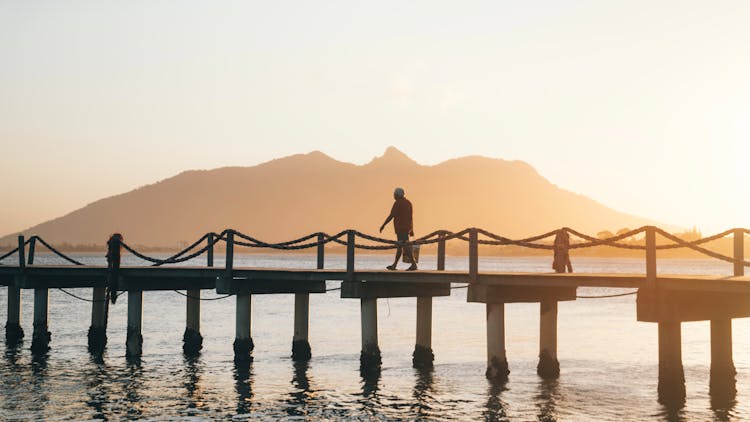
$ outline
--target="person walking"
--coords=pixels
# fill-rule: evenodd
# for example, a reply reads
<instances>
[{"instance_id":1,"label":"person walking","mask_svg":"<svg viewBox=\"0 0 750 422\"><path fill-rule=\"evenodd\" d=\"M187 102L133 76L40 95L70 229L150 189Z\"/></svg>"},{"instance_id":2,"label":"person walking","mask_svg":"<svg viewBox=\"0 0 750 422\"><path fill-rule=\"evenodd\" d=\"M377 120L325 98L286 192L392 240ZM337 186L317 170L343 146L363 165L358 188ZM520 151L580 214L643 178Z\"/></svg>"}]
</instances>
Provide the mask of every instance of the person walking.
<instances>
[{"instance_id":1,"label":"person walking","mask_svg":"<svg viewBox=\"0 0 750 422\"><path fill-rule=\"evenodd\" d=\"M380 228L380 233L392 219L394 228L399 244L397 248L394 263L386 268L389 270L395 270L398 262L402 255L402 250L405 259L412 264L406 271L412 271L417 270L417 265L413 255L411 245L408 245L409 236L413 236L413 210L411 202L405 198L405 194L403 188L397 187L393 192L394 202L390 213Z\"/></svg>"},{"instance_id":2,"label":"person walking","mask_svg":"<svg viewBox=\"0 0 750 422\"><path fill-rule=\"evenodd\" d=\"M567 268L567 272L572 273L573 270L569 255L570 242L568 233L564 230L559 230L556 235L553 246L554 248L554 254L552 268L558 273L565 273Z\"/></svg>"}]
</instances>

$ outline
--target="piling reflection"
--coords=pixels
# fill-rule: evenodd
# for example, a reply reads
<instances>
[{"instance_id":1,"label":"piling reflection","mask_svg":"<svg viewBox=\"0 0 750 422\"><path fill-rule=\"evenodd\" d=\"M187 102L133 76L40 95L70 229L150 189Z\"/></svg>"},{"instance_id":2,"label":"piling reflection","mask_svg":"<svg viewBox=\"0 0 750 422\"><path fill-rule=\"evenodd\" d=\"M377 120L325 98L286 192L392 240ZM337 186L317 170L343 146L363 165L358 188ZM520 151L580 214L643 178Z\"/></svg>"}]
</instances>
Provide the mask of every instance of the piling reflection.
<instances>
[{"instance_id":1,"label":"piling reflection","mask_svg":"<svg viewBox=\"0 0 750 422\"><path fill-rule=\"evenodd\" d=\"M140 390L143 385L143 370L140 359L129 359L126 368L126 376L127 382L125 383L124 390L125 401L127 405L127 415L130 417L139 417L143 415L143 398Z\"/></svg>"},{"instance_id":2,"label":"piling reflection","mask_svg":"<svg viewBox=\"0 0 750 422\"><path fill-rule=\"evenodd\" d=\"M107 417L105 404L111 403L111 398L110 381L108 375L108 368L102 363L100 357L96 359L92 357L91 364L84 373L84 378L86 383L88 399L85 404L93 411L92 419L106 419Z\"/></svg>"},{"instance_id":3,"label":"piling reflection","mask_svg":"<svg viewBox=\"0 0 750 422\"><path fill-rule=\"evenodd\" d=\"M362 410L369 415L374 415L378 413L381 406L380 398L378 392L380 388L379 384L381 377L381 372L379 368L378 370L360 371L362 382L362 398L358 400L361 405Z\"/></svg>"},{"instance_id":4,"label":"piling reflection","mask_svg":"<svg viewBox=\"0 0 750 422\"><path fill-rule=\"evenodd\" d=\"M414 404L412 405L412 409L419 418L431 416L432 405L435 401L434 394L434 370L431 368L415 368L416 381L413 392Z\"/></svg>"},{"instance_id":5,"label":"piling reflection","mask_svg":"<svg viewBox=\"0 0 750 422\"><path fill-rule=\"evenodd\" d=\"M286 408L287 413L291 416L303 416L307 414L305 409L311 404L315 397L315 391L310 386L310 380L308 376L309 363L305 361L303 362L294 362L294 372L291 383L295 390L290 393L287 403L291 405Z\"/></svg>"},{"instance_id":6,"label":"piling reflection","mask_svg":"<svg viewBox=\"0 0 750 422\"><path fill-rule=\"evenodd\" d=\"M489 385L488 390L488 396L484 411L483 412L483 419L487 421L503 421L508 419L505 408L506 404L501 398L501 393L507 389L506 387L507 381L503 380L488 380Z\"/></svg>"},{"instance_id":7,"label":"piling reflection","mask_svg":"<svg viewBox=\"0 0 750 422\"><path fill-rule=\"evenodd\" d=\"M720 421L726 421L732 419L732 414L737 403L736 400L737 393L734 367L732 366L731 371L718 371L714 368L711 369L709 394L710 398L710 405L716 419Z\"/></svg>"},{"instance_id":8,"label":"piling reflection","mask_svg":"<svg viewBox=\"0 0 750 422\"><path fill-rule=\"evenodd\" d=\"M252 405L252 399L253 395L252 386L253 382L252 361L248 360L235 360L234 367L234 371L235 387L237 395L237 414L246 414L249 412Z\"/></svg>"},{"instance_id":9,"label":"piling reflection","mask_svg":"<svg viewBox=\"0 0 750 422\"><path fill-rule=\"evenodd\" d=\"M183 385L187 393L186 402L187 409L199 409L204 406L203 391L200 386L200 382L203 371L203 365L198 356L199 355L185 355L184 360L185 364L184 381ZM193 416L189 412L188 416Z\"/></svg>"},{"instance_id":10,"label":"piling reflection","mask_svg":"<svg viewBox=\"0 0 750 422\"><path fill-rule=\"evenodd\" d=\"M536 397L539 412L537 416L538 420L546 422L558 420L557 407L558 402L561 401L559 390L559 381L556 379L542 379L539 385L539 391Z\"/></svg>"}]
</instances>

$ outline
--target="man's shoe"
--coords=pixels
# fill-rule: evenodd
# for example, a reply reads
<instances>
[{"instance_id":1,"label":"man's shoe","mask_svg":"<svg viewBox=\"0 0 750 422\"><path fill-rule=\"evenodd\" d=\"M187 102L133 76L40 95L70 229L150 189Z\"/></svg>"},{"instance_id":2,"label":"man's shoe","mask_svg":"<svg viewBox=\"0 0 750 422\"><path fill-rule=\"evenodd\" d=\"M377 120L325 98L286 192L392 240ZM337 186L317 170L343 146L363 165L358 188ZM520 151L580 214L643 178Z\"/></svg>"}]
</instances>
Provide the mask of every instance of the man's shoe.
<instances>
[{"instance_id":1,"label":"man's shoe","mask_svg":"<svg viewBox=\"0 0 750 422\"><path fill-rule=\"evenodd\" d=\"M412 264L409 268L406 269L406 271L413 271L417 270L417 268L416 264Z\"/></svg>"},{"instance_id":2,"label":"man's shoe","mask_svg":"<svg viewBox=\"0 0 750 422\"><path fill-rule=\"evenodd\" d=\"M396 265L391 265L386 267L388 270L392 271L396 270Z\"/></svg>"}]
</instances>

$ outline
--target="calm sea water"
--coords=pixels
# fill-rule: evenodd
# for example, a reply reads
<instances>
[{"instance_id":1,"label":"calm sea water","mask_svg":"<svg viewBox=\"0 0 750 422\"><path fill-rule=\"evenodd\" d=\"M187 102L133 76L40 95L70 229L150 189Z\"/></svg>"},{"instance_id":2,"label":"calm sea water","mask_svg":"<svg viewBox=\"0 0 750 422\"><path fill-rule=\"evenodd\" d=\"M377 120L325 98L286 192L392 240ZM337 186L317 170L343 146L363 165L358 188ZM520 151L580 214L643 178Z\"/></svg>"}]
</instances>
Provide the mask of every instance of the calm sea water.
<instances>
[{"instance_id":1,"label":"calm sea water","mask_svg":"<svg viewBox=\"0 0 750 422\"><path fill-rule=\"evenodd\" d=\"M411 368L416 323L415 298L379 299L379 339L384 363L379 377L363 379L359 371L360 333L359 300L341 299L338 291L311 296L310 341L314 358L307 364L296 364L290 359L293 328L293 295L255 295L252 300L253 363L238 366L233 362L234 298L202 302L203 351L198 358L185 358L181 350L185 319L185 298L174 292L144 292L144 356L138 364L125 360L127 295L110 308L107 351L102 362L91 360L86 348L86 336L90 321L90 306L54 289L50 291L51 350L46 359L33 360L29 348L32 329L33 293L23 292L23 323L27 340L14 350L0 343L0 418L4 420L81 420L104 419L191 420L520 420L602 421L639 420L750 420L750 324L745 320L734 320L734 358L738 373L736 401L721 404L711 400L708 387L710 356L709 326L707 322L683 323L683 359L688 400L681 408L666 408L657 402L657 325L636 322L635 296L604 299L582 299L559 303L559 359L562 371L558 380L546 381L537 376L539 304L506 304L506 346L511 373L508 382L499 386L486 380L485 305L466 302L466 289L455 288L451 296L433 299L433 347L436 367L428 372ZM707 260L659 260L659 273L731 274L731 265ZM312 268L316 258L310 255L241 255L236 266L289 267ZM573 260L577 272L644 272L643 260L577 258ZM480 262L480 270L549 272L550 258L487 258ZM390 256L357 256L357 268L382 268L390 262ZM447 269L467 269L466 257L448 258ZM327 256L326 267L344 268L343 256ZM585 288L579 294L609 294L628 290ZM0 317L5 322L7 295L0 292ZM104 264L100 254L78 257L89 263ZM422 268L435 268L435 257L423 256ZM53 263L54 259L40 255L36 263ZM90 297L90 289L77 289L73 292ZM203 297L217 297L214 293L204 292ZM137 262L126 257L125 265Z\"/></svg>"}]
</instances>

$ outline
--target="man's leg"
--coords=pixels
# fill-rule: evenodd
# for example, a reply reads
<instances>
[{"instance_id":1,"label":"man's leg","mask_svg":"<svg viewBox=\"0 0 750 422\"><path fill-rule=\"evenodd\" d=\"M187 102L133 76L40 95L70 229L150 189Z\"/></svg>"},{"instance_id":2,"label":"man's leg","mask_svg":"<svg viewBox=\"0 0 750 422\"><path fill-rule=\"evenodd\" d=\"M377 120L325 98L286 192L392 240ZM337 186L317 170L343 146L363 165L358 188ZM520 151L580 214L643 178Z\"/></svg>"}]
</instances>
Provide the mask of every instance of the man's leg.
<instances>
[{"instance_id":1,"label":"man's leg","mask_svg":"<svg viewBox=\"0 0 750 422\"><path fill-rule=\"evenodd\" d=\"M398 248L397 246L396 253L394 263L390 266L387 267L387 269L391 270L395 270L399 260L401 257L402 253L401 248L402 248L400 245Z\"/></svg>"},{"instance_id":2,"label":"man's leg","mask_svg":"<svg viewBox=\"0 0 750 422\"><path fill-rule=\"evenodd\" d=\"M404 248L404 252L405 256L407 259L411 264L411 266L406 270L415 270L417 269L417 265L413 254L413 249L411 245L405 245Z\"/></svg>"}]
</instances>

